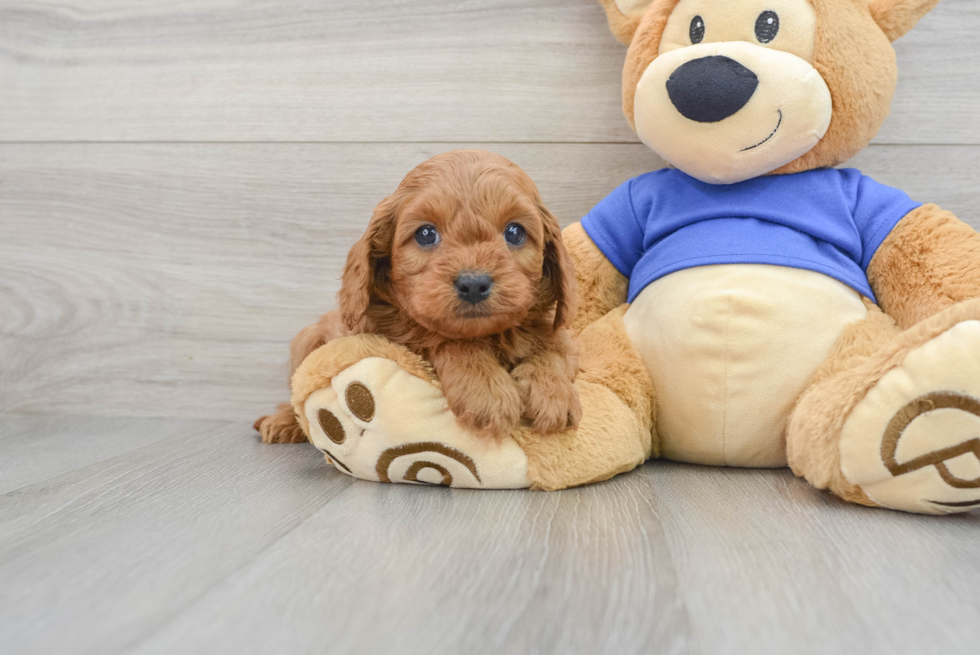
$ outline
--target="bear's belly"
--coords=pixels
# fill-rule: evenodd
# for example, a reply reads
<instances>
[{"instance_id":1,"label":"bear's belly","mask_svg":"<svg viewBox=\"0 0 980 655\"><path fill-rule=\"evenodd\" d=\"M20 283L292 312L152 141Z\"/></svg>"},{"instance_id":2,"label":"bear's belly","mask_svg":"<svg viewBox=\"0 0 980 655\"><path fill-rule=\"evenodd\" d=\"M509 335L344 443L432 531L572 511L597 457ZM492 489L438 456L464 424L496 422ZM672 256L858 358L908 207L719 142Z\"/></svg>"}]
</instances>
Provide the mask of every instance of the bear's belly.
<instances>
[{"instance_id":1,"label":"bear's belly","mask_svg":"<svg viewBox=\"0 0 980 655\"><path fill-rule=\"evenodd\" d=\"M657 395L657 428L663 458L695 463L751 467L780 467L786 465L785 427L794 404L847 325L864 318L868 311L859 294L841 283L817 272L776 266L735 264L698 267L675 272L648 285L634 301L624 316L626 330L653 377Z\"/></svg>"}]
</instances>

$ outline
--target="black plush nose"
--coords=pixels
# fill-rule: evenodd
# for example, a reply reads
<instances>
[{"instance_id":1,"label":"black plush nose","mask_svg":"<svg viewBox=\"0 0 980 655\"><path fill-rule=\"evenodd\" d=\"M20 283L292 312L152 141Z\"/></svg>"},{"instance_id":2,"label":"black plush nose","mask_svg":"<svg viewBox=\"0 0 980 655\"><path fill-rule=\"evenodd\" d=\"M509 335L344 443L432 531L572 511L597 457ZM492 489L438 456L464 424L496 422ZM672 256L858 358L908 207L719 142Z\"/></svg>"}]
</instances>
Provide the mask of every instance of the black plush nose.
<instances>
[{"instance_id":1,"label":"black plush nose","mask_svg":"<svg viewBox=\"0 0 980 655\"><path fill-rule=\"evenodd\" d=\"M710 56L689 61L676 69L671 75L666 84L668 94L673 104L682 115L691 120L704 123L719 122L737 113L751 98L758 85L758 78L753 72L733 59L722 56Z\"/></svg>"},{"instance_id":2,"label":"black plush nose","mask_svg":"<svg viewBox=\"0 0 980 655\"><path fill-rule=\"evenodd\" d=\"M455 285L459 298L464 301L474 305L486 300L489 296L493 285L493 281L489 274L482 273L464 273L459 275L455 281Z\"/></svg>"}]
</instances>

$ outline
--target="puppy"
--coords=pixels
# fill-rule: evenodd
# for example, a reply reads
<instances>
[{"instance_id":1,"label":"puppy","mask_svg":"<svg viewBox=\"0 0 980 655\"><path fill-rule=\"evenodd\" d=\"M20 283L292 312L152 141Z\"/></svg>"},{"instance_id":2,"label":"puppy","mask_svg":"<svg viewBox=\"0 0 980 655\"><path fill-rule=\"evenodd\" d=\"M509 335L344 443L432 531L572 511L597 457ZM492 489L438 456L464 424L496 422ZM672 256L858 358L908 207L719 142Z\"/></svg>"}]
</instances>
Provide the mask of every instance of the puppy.
<instances>
[{"instance_id":1,"label":"puppy","mask_svg":"<svg viewBox=\"0 0 980 655\"><path fill-rule=\"evenodd\" d=\"M566 328L574 310L574 273L555 217L546 209L532 180L516 165L495 153L475 150L458 150L433 157L410 171L393 194L377 205L366 232L349 252L338 297L339 308L300 332L291 344L291 364L294 371L308 354L331 339L353 334L377 333L416 352L434 365L447 401L458 422L491 439L506 436L525 418L533 430L546 433L577 426L582 412L573 382L577 369L574 347ZM282 404L276 414L260 418L255 425L266 442L306 441L290 405Z\"/></svg>"}]
</instances>

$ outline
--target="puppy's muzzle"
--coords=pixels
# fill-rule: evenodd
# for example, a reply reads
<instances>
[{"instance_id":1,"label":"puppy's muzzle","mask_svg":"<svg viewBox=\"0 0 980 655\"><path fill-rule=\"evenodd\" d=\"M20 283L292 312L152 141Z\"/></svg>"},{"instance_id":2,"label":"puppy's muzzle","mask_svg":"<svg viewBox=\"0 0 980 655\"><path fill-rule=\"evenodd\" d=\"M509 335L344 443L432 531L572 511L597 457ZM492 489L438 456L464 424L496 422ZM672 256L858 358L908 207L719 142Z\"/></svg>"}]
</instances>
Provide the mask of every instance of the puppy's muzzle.
<instances>
[{"instance_id":1,"label":"puppy's muzzle","mask_svg":"<svg viewBox=\"0 0 980 655\"><path fill-rule=\"evenodd\" d=\"M464 272L457 277L454 283L457 290L458 297L465 302L475 305L487 299L490 295L493 284L493 281L490 275L482 272Z\"/></svg>"},{"instance_id":2,"label":"puppy's muzzle","mask_svg":"<svg viewBox=\"0 0 980 655\"><path fill-rule=\"evenodd\" d=\"M750 70L735 60L724 56L708 56L686 62L672 73L666 83L669 98L680 114L691 120L702 123L719 122L735 114L746 105L759 85L758 77Z\"/></svg>"}]
</instances>

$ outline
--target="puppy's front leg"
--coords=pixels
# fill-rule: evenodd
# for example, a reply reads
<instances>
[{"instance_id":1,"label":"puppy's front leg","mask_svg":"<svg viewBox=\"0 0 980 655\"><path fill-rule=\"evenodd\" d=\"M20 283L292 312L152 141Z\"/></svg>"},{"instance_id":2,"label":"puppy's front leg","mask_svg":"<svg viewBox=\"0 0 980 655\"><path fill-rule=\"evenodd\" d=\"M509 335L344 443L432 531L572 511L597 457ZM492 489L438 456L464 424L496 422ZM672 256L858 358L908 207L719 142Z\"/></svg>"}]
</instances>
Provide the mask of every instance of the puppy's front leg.
<instances>
[{"instance_id":1,"label":"puppy's front leg","mask_svg":"<svg viewBox=\"0 0 980 655\"><path fill-rule=\"evenodd\" d=\"M445 397L458 422L462 425L475 430L485 437L503 438L519 425L522 408L521 396L515 381L485 344L461 342L445 343L431 355L432 363L441 381Z\"/></svg>"},{"instance_id":2,"label":"puppy's front leg","mask_svg":"<svg viewBox=\"0 0 980 655\"><path fill-rule=\"evenodd\" d=\"M523 414L531 420L534 431L542 433L552 433L578 427L582 414L581 404L574 383L577 367L577 359L574 346L565 330L561 330L551 338L544 340L533 353L514 368L511 374L518 384L524 405Z\"/></svg>"}]
</instances>

